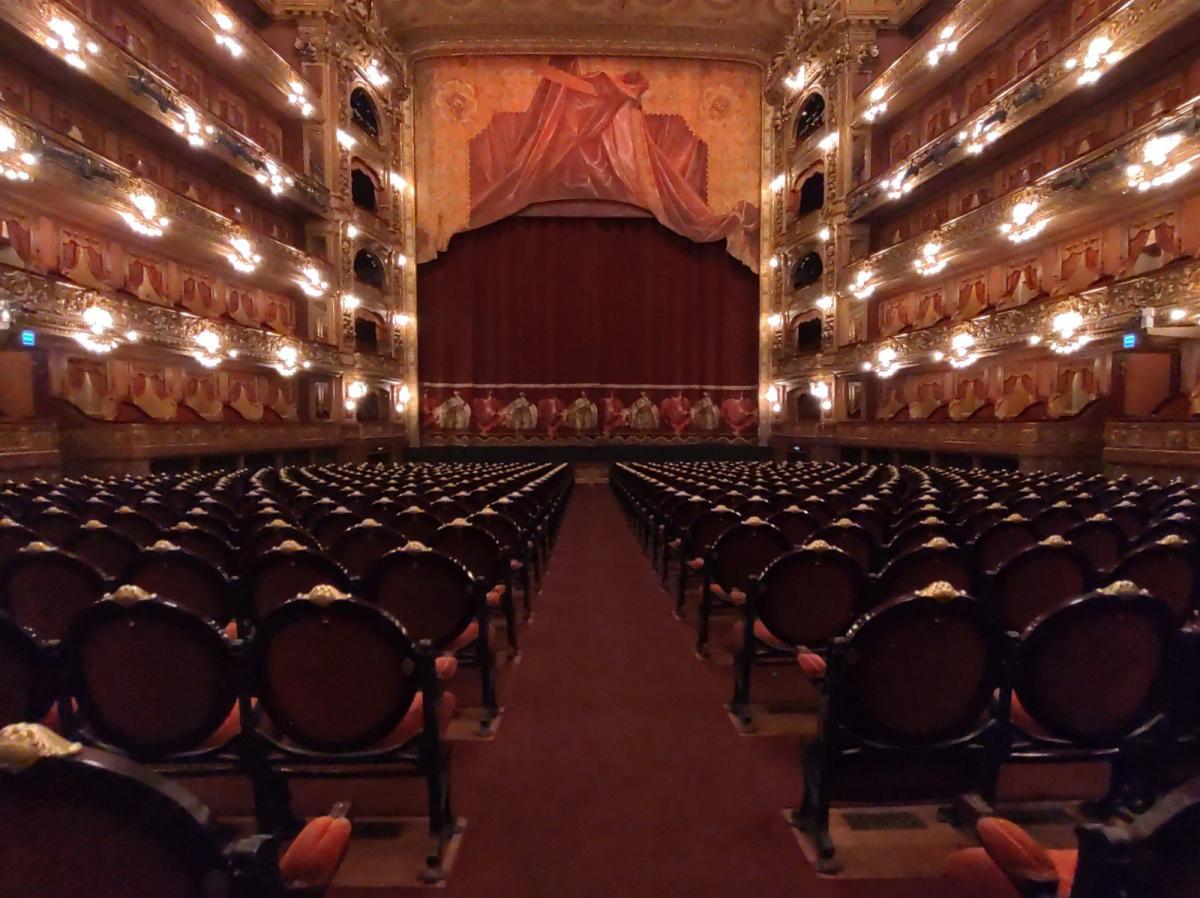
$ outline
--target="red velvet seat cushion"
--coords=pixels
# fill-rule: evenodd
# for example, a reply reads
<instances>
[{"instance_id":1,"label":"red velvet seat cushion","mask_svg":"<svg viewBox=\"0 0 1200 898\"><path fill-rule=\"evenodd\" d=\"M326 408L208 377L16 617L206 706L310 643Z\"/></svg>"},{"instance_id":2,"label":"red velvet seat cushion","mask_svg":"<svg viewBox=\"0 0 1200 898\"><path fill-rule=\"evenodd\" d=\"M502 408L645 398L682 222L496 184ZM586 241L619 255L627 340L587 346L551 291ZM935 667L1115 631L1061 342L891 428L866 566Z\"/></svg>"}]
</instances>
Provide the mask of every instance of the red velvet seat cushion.
<instances>
[{"instance_id":1,"label":"red velvet seat cushion","mask_svg":"<svg viewBox=\"0 0 1200 898\"><path fill-rule=\"evenodd\" d=\"M1069 895L1074 874L1075 852L1057 852L1058 860L1018 825L999 817L984 817L977 822L976 830L981 843L991 859L1010 881L1021 883L1048 882L1059 881L1059 895Z\"/></svg>"},{"instance_id":2,"label":"red velvet seat cushion","mask_svg":"<svg viewBox=\"0 0 1200 898\"><path fill-rule=\"evenodd\" d=\"M344 857L349 843L352 828L349 820L343 817L335 818L324 815L308 823L284 853L279 863L281 877L287 886L321 887L327 885L332 879Z\"/></svg>"}]
</instances>

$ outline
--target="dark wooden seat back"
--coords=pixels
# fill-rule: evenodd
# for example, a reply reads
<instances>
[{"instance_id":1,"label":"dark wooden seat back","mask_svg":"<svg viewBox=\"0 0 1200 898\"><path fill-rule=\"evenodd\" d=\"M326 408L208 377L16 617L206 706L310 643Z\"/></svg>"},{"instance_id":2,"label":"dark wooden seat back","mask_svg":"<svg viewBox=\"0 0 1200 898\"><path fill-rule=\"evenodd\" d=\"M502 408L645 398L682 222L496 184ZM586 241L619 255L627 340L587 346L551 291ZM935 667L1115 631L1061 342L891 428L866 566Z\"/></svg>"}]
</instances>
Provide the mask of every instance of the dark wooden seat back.
<instances>
[{"instance_id":1,"label":"dark wooden seat back","mask_svg":"<svg viewBox=\"0 0 1200 898\"><path fill-rule=\"evenodd\" d=\"M759 518L741 521L728 529L717 539L712 548L710 574L712 580L727 592L735 589L748 593L753 579L760 576L770 563L791 549L790 541L779 529Z\"/></svg>"},{"instance_id":2,"label":"dark wooden seat back","mask_svg":"<svg viewBox=\"0 0 1200 898\"><path fill-rule=\"evenodd\" d=\"M393 529L382 525L371 518L346 530L335 542L331 554L346 570L353 577L359 578L366 575L375 562L384 555L406 543L405 538Z\"/></svg>"},{"instance_id":3,"label":"dark wooden seat back","mask_svg":"<svg viewBox=\"0 0 1200 898\"><path fill-rule=\"evenodd\" d=\"M103 597L108 585L102 573L81 558L40 542L34 542L22 549L0 568L0 608L6 609L17 622L43 641L62 639L77 613Z\"/></svg>"},{"instance_id":4,"label":"dark wooden seat back","mask_svg":"<svg viewBox=\"0 0 1200 898\"><path fill-rule=\"evenodd\" d=\"M895 557L879 574L875 588L876 601L880 603L915 592L935 582L947 582L960 592L969 593L972 587L972 566L967 555L943 537L937 537L925 544Z\"/></svg>"},{"instance_id":5,"label":"dark wooden seat back","mask_svg":"<svg viewBox=\"0 0 1200 898\"><path fill-rule=\"evenodd\" d=\"M49 659L32 635L13 620L8 614L0 612L0 727L15 723L41 720L48 710L53 699L53 689L50 678L51 671Z\"/></svg>"},{"instance_id":6,"label":"dark wooden seat back","mask_svg":"<svg viewBox=\"0 0 1200 898\"><path fill-rule=\"evenodd\" d=\"M235 610L229 581L221 571L202 558L167 541L161 541L140 554L127 571L126 582L136 585L147 592L187 610L208 621L223 625L231 619Z\"/></svg>"},{"instance_id":7,"label":"dark wooden seat back","mask_svg":"<svg viewBox=\"0 0 1200 898\"><path fill-rule=\"evenodd\" d=\"M335 561L323 554L295 543L286 542L254 560L244 577L251 611L261 619L276 608L298 595L308 593L316 586L329 584L348 594L351 590L347 574Z\"/></svg>"},{"instance_id":8,"label":"dark wooden seat back","mask_svg":"<svg viewBox=\"0 0 1200 898\"><path fill-rule=\"evenodd\" d=\"M87 561L114 582L119 582L141 550L138 544L120 532L97 521L88 521L66 541L64 548Z\"/></svg>"},{"instance_id":9,"label":"dark wooden seat back","mask_svg":"<svg viewBox=\"0 0 1200 898\"><path fill-rule=\"evenodd\" d=\"M1196 615L1200 593L1200 573L1195 545L1168 537L1164 541L1139 547L1127 554L1112 570L1112 579L1131 581L1168 605L1176 622L1181 625L1193 619Z\"/></svg>"},{"instance_id":10,"label":"dark wooden seat back","mask_svg":"<svg viewBox=\"0 0 1200 898\"><path fill-rule=\"evenodd\" d=\"M1058 544L1043 542L1019 552L996 572L993 587L996 614L1000 624L1007 631L1020 633L1040 616L1070 600L1086 594L1091 585L1092 576L1090 566L1081 554L1064 541Z\"/></svg>"},{"instance_id":11,"label":"dark wooden seat back","mask_svg":"<svg viewBox=\"0 0 1200 898\"><path fill-rule=\"evenodd\" d=\"M857 562L832 545L816 543L804 548L791 550L768 565L753 588L755 614L773 635L789 644L819 648L844 633L869 603L869 588L866 576Z\"/></svg>"},{"instance_id":12,"label":"dark wooden seat back","mask_svg":"<svg viewBox=\"0 0 1200 898\"><path fill-rule=\"evenodd\" d=\"M428 548L410 546L387 554L376 563L363 581L362 596L400 621L409 637L419 643L427 639L437 650L446 647L461 635L480 612L482 597L470 572L460 562Z\"/></svg>"}]
</instances>

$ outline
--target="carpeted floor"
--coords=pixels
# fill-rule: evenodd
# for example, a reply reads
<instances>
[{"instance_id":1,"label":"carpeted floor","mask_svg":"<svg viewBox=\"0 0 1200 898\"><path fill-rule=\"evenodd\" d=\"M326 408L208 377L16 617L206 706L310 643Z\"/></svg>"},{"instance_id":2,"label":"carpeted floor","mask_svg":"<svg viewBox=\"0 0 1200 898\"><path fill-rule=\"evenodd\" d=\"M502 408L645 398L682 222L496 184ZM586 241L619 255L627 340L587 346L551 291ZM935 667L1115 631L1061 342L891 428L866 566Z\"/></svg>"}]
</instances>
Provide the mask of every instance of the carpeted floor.
<instances>
[{"instance_id":1,"label":"carpeted floor","mask_svg":"<svg viewBox=\"0 0 1200 898\"><path fill-rule=\"evenodd\" d=\"M797 743L790 739L745 739L735 733L722 706L730 686L730 670L698 662L692 651L693 633L670 615L671 606L606 485L576 487L531 628L524 629L523 659L509 680L504 723L494 742L455 745L455 809L470 822L446 892L452 898L713 898L829 896L932 898L933 882L881 883L819 879L806 862L780 811L798 798L801 784Z\"/></svg>"}]
</instances>

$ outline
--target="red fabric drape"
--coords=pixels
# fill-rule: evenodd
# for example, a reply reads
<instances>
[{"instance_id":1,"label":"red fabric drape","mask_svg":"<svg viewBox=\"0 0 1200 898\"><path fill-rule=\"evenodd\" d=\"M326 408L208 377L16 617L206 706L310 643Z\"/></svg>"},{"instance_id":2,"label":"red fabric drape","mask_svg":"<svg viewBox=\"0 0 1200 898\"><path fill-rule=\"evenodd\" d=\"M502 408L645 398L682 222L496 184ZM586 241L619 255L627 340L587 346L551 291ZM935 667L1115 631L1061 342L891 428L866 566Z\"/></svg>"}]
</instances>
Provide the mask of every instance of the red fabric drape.
<instances>
[{"instance_id":1,"label":"red fabric drape","mask_svg":"<svg viewBox=\"0 0 1200 898\"><path fill-rule=\"evenodd\" d=\"M457 389L473 410L471 430L489 429L497 407L488 394L507 404L522 390L533 405L548 399L571 403L584 388L594 403L614 394L626 408L645 390L656 405L681 392L694 404L707 389L715 405L744 393L749 409L755 408L758 344L758 278L715 244L694 244L649 219L516 218L457 236L449 252L418 268L419 362L424 404L442 402Z\"/></svg>"},{"instance_id":2,"label":"red fabric drape","mask_svg":"<svg viewBox=\"0 0 1200 898\"><path fill-rule=\"evenodd\" d=\"M757 207L743 202L727 215L716 214L706 203L704 176L708 151L678 117L646 116L641 107L641 95L651 86L642 74L634 70L617 77L602 72L581 74L577 58L548 66L528 111L498 115L470 144L471 228L478 228L512 215L537 202L568 200L610 200L646 209L666 227L700 244L725 239L730 253L756 272L758 264L759 217Z\"/></svg>"}]
</instances>

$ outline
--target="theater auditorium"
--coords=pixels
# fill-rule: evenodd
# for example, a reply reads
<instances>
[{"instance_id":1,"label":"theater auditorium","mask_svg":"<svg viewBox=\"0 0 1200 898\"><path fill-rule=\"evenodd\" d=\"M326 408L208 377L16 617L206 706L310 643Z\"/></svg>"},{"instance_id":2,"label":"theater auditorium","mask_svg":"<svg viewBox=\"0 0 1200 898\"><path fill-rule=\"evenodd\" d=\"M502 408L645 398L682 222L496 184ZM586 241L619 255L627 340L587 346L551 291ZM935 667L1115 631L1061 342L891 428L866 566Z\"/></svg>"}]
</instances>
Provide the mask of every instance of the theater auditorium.
<instances>
[{"instance_id":1,"label":"theater auditorium","mask_svg":"<svg viewBox=\"0 0 1200 898\"><path fill-rule=\"evenodd\" d=\"M0 898L1200 898L1200 5L1194 0L0 0Z\"/></svg>"}]
</instances>

